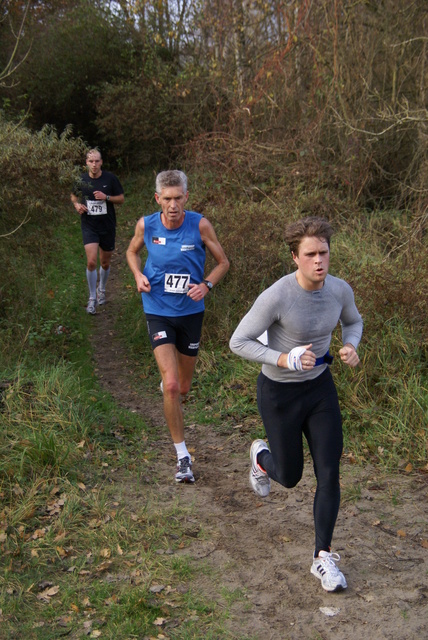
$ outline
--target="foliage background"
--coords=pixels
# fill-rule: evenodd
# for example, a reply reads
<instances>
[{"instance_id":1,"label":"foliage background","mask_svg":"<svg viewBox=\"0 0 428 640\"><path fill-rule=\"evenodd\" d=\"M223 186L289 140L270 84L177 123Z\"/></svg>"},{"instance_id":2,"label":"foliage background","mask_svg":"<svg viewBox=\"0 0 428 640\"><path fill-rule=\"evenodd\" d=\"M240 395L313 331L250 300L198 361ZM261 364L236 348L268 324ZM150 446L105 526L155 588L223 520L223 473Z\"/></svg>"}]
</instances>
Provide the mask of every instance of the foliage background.
<instances>
[{"instance_id":1,"label":"foliage background","mask_svg":"<svg viewBox=\"0 0 428 640\"><path fill-rule=\"evenodd\" d=\"M186 159L187 169L197 163L248 190L286 177L290 187L296 174L307 185L315 181L364 206L375 207L382 201L394 201L401 207L416 201L420 214L426 205L427 85L427 8L423 1L385 0L378 2L337 0L312 3L307 0L224 0L101 1L65 0L56 3L13 0L2 3L1 37L3 65L12 50L25 7L29 8L15 59L18 64L11 82L3 87L3 104L7 115L28 112L29 122L36 130L49 123L61 131L69 124L92 146L98 143L114 162L133 169L145 166L162 166Z\"/></svg>"},{"instance_id":2,"label":"foliage background","mask_svg":"<svg viewBox=\"0 0 428 640\"><path fill-rule=\"evenodd\" d=\"M182 544L181 514L163 512L161 505L150 505L136 529L126 513L118 513L104 482L103 467L113 459L124 473L135 474L137 461L151 455L153 434L139 417L124 412L99 388L91 361L90 320L84 312L86 286L79 223L68 201L72 183L83 167L87 147L100 146L107 169L116 170L125 186L126 199L119 216L119 233L126 242L138 217L153 210L154 175L160 168L181 167L190 175L191 207L209 216L232 264L226 279L210 294L197 373L198 397L187 409L193 420L226 430L244 422L255 437L262 436L254 395L258 366L237 359L228 351L229 336L258 293L293 267L282 237L286 222L310 213L327 217L334 225L331 271L351 283L365 324L358 371L334 370L344 418L345 454L351 462L397 471L427 473L427 363L428 329L426 318L427 210L427 5L421 0L319 0L122 0L116 3L103 0L0 0L0 320L0 543L2 572L0 587L2 625L17 637L53 637L58 620L66 626L87 619L87 609L75 607L75 598L92 603L93 618L108 619L106 632L115 637L154 632L154 622L162 613L149 592L152 577L177 584L191 569L155 555L152 549L170 546L164 522ZM84 583L77 574L64 574L64 562L84 570L88 563L108 564L107 538L116 558L141 559L146 573L138 587L104 590L97 578ZM148 385L158 383L147 372L147 338L139 301L128 272L120 328L135 367ZM222 623L227 611L182 593L175 603L192 637L226 637ZM32 590L47 578L61 586L61 601L42 605ZM195 623L202 635L192 635Z\"/></svg>"},{"instance_id":3,"label":"foliage background","mask_svg":"<svg viewBox=\"0 0 428 640\"><path fill-rule=\"evenodd\" d=\"M227 281L213 298L204 328L206 345L225 351L230 334L259 291L293 267L281 238L285 222L310 213L327 217L336 229L332 269L351 283L365 320L364 368L356 397L346 398L346 376L342 383L346 414L361 423L364 435L373 421L382 423L386 441L393 426L388 417L407 407L402 423L409 439L413 421L425 422L427 406L419 396L426 384L427 323L424 266L427 256L427 8L422 1L385 0L378 2L336 0L332 2L236 0L101 1L65 0L54 2L12 0L0 4L1 97L0 128L2 186L0 192L0 232L4 250L4 268L0 276L5 335L35 336L53 321L42 317L44 305L38 282L44 282L55 251L55 229L64 222L69 190L88 146L101 146L106 165L133 179L133 188L146 189L158 169L181 166L191 177L192 207L212 218L232 265ZM402 435L398 441L404 457L423 459L427 452L421 438L404 446ZM139 193L132 214L135 219L154 205ZM16 273L23 271L32 285L23 288ZM34 314L22 319L32 301Z\"/></svg>"}]
</instances>

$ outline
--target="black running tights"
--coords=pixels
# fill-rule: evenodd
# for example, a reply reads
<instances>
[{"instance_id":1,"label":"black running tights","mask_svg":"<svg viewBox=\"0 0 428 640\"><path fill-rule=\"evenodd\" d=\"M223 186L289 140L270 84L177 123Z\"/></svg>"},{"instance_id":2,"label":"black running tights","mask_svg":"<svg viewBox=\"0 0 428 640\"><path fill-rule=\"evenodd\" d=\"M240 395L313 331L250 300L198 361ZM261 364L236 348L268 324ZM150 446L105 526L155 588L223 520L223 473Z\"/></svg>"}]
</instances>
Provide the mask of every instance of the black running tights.
<instances>
[{"instance_id":1,"label":"black running tights","mask_svg":"<svg viewBox=\"0 0 428 640\"><path fill-rule=\"evenodd\" d=\"M338 513L340 500L339 468L343 445L342 424L336 389L330 372L327 368L323 373L314 380L292 383L285 383L273 381L260 372L257 386L258 406L268 439L271 452L263 451L258 455L258 462L271 478L287 488L295 487L302 477L304 460L302 435L304 434L308 443L313 462L317 483L313 509L315 526L315 556L322 550L329 550Z\"/></svg>"}]
</instances>

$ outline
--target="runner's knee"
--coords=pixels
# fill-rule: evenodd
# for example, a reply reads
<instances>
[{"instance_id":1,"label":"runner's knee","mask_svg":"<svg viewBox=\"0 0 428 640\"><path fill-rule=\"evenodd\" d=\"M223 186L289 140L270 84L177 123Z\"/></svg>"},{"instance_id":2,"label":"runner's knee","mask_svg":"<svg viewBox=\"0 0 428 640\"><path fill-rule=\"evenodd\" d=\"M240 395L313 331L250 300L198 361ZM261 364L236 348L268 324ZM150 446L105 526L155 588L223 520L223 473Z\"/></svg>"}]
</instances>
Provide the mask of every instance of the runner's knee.
<instances>
[{"instance_id":1,"label":"runner's knee","mask_svg":"<svg viewBox=\"0 0 428 640\"><path fill-rule=\"evenodd\" d=\"M317 485L319 490L326 490L333 491L339 487L340 487L340 482L339 471L338 467L333 467L324 469L320 472L317 473Z\"/></svg>"},{"instance_id":2,"label":"runner's knee","mask_svg":"<svg viewBox=\"0 0 428 640\"><path fill-rule=\"evenodd\" d=\"M276 480L283 486L290 489L295 487L298 484L302 477L302 472L298 472L290 473L290 470L285 469L278 471L276 469Z\"/></svg>"},{"instance_id":3,"label":"runner's knee","mask_svg":"<svg viewBox=\"0 0 428 640\"><path fill-rule=\"evenodd\" d=\"M170 396L175 397L179 397L180 393L180 386L177 380L171 380L169 381L164 381L163 386L163 393Z\"/></svg>"},{"instance_id":4,"label":"runner's knee","mask_svg":"<svg viewBox=\"0 0 428 640\"><path fill-rule=\"evenodd\" d=\"M284 477L280 483L285 487L290 489L295 487L299 482L301 478L301 476L298 478L292 478Z\"/></svg>"}]
</instances>

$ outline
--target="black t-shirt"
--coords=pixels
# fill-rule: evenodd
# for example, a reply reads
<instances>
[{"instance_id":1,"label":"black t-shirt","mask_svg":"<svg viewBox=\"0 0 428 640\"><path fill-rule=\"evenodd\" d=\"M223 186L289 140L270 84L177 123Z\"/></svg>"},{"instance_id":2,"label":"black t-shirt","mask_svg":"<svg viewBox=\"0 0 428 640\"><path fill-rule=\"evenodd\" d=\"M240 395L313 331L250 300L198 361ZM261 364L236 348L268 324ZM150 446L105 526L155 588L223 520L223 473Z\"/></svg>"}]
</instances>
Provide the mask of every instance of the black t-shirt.
<instances>
[{"instance_id":1,"label":"black t-shirt","mask_svg":"<svg viewBox=\"0 0 428 640\"><path fill-rule=\"evenodd\" d=\"M113 173L103 170L100 177L96 178L91 178L88 173L83 174L79 182L75 187L74 192L88 208L88 213L81 214L81 224L97 230L103 229L104 230L115 229L116 225L116 217L114 205L110 202L102 200L96 200L94 196L94 191L100 191L110 196L122 195L124 191L119 180Z\"/></svg>"}]
</instances>

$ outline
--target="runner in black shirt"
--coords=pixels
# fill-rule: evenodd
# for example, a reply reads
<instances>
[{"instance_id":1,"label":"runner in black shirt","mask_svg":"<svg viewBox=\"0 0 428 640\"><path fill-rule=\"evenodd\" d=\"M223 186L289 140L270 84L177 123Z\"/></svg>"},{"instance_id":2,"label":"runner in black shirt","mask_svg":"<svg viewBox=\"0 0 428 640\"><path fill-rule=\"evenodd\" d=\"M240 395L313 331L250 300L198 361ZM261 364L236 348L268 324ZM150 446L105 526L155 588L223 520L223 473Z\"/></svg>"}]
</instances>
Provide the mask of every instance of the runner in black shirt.
<instances>
[{"instance_id":1,"label":"runner in black shirt","mask_svg":"<svg viewBox=\"0 0 428 640\"><path fill-rule=\"evenodd\" d=\"M102 170L102 159L101 154L96 148L87 152L86 161L88 173L83 174L79 182L71 196L71 200L76 210L80 215L83 241L87 260L86 272L89 290L89 298L86 311L91 314L95 314L97 304L102 305L106 300L105 288L109 273L111 257L115 247L116 218L114 205L121 204L125 201L122 185L116 176L112 173ZM99 284L97 289L97 266L98 252L100 261L99 278Z\"/></svg>"}]
</instances>

